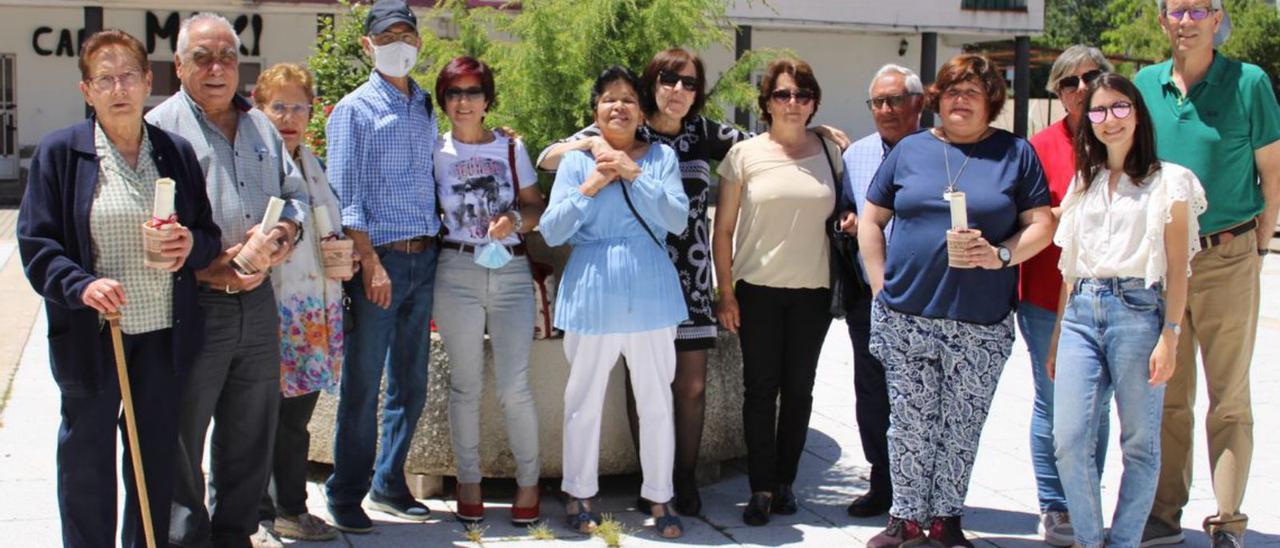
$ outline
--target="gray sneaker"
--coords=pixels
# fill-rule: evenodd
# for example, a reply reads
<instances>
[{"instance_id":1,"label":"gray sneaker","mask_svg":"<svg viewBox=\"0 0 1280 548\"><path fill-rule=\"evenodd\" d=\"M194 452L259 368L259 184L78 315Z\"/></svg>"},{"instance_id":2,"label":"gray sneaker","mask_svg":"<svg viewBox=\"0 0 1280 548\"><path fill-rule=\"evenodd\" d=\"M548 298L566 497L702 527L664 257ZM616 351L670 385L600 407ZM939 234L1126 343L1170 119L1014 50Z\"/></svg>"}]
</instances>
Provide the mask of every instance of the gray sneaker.
<instances>
[{"instance_id":1,"label":"gray sneaker","mask_svg":"<svg viewBox=\"0 0 1280 548\"><path fill-rule=\"evenodd\" d=\"M1144 528L1140 548L1147 548L1155 546L1178 544L1182 543L1184 540L1183 530L1179 527L1169 525L1155 518L1148 518Z\"/></svg>"},{"instance_id":2,"label":"gray sneaker","mask_svg":"<svg viewBox=\"0 0 1280 548\"><path fill-rule=\"evenodd\" d=\"M1212 534L1212 548L1244 548L1244 543L1243 536L1244 535L1220 529L1216 529Z\"/></svg>"},{"instance_id":3,"label":"gray sneaker","mask_svg":"<svg viewBox=\"0 0 1280 548\"><path fill-rule=\"evenodd\" d=\"M1070 521L1069 513L1064 511L1048 511L1041 515L1038 529L1046 544L1057 547L1071 547L1074 543L1074 531Z\"/></svg>"},{"instance_id":4,"label":"gray sneaker","mask_svg":"<svg viewBox=\"0 0 1280 548\"><path fill-rule=\"evenodd\" d=\"M272 527L274 523L264 520L259 522L259 526L257 532L250 537L250 541L252 548L285 548L282 542L276 535Z\"/></svg>"}]
</instances>

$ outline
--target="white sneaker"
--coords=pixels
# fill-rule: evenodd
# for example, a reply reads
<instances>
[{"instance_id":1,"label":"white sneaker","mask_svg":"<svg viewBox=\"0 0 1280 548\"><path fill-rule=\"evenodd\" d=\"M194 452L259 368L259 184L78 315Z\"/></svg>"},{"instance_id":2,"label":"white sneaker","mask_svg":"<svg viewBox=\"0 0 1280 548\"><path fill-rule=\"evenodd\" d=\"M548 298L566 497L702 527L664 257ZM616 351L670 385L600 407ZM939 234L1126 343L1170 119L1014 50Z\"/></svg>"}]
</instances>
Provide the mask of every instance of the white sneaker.
<instances>
[{"instance_id":1,"label":"white sneaker","mask_svg":"<svg viewBox=\"0 0 1280 548\"><path fill-rule=\"evenodd\" d=\"M253 548L285 548L282 542L276 535L272 527L274 523L265 520L259 522L259 527L256 533L250 537L250 543Z\"/></svg>"},{"instance_id":2,"label":"white sneaker","mask_svg":"<svg viewBox=\"0 0 1280 548\"><path fill-rule=\"evenodd\" d=\"M1050 511L1042 514L1037 531L1043 536L1044 543L1057 547L1071 547L1074 543L1074 531L1070 521L1069 513L1060 511Z\"/></svg>"}]
</instances>

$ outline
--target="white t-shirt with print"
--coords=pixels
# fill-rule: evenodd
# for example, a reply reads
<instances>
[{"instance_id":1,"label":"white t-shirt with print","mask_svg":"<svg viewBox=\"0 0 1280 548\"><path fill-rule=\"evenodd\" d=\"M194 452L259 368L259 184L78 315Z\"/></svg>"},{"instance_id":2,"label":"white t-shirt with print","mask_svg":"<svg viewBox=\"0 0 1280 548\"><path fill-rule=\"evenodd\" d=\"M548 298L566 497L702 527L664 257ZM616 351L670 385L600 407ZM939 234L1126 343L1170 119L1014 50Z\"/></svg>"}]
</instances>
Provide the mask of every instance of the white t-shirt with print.
<instances>
[{"instance_id":1,"label":"white t-shirt with print","mask_svg":"<svg viewBox=\"0 0 1280 548\"><path fill-rule=\"evenodd\" d=\"M434 173L437 186L437 200L443 213L443 223L447 229L444 239L453 242L474 245L489 243L487 232L491 219L514 208L516 196L512 184L508 156L508 138L496 132L493 142L482 144L467 144L455 140L450 131L437 140L434 156ZM537 176L523 142L517 139L515 146L515 158L520 188L525 188L536 184ZM520 240L513 234L501 241L505 245L516 245Z\"/></svg>"}]
</instances>

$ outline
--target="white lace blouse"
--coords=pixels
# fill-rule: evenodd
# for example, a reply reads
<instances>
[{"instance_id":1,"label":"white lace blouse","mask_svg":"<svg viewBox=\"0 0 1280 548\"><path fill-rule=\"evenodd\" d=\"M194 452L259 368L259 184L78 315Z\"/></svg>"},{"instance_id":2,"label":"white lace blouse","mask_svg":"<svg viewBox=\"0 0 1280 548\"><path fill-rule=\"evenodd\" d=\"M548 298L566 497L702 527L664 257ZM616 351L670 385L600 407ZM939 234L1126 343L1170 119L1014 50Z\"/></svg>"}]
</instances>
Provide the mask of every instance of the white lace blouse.
<instances>
[{"instance_id":1,"label":"white lace blouse","mask_svg":"<svg viewBox=\"0 0 1280 548\"><path fill-rule=\"evenodd\" d=\"M1078 175L1071 183L1061 205L1062 210L1054 241L1062 250L1058 266L1066 278L1083 278L1139 277L1149 287L1165 280L1167 265L1164 238L1166 224L1171 221L1171 206L1177 202L1187 202L1189 207L1187 223L1189 257L1200 251L1198 215L1206 210L1207 203L1202 186L1193 172L1176 164L1161 161L1161 169L1151 175L1143 185L1135 185L1126 174L1120 176L1114 194L1108 191L1109 170L1102 169L1083 193Z\"/></svg>"}]
</instances>

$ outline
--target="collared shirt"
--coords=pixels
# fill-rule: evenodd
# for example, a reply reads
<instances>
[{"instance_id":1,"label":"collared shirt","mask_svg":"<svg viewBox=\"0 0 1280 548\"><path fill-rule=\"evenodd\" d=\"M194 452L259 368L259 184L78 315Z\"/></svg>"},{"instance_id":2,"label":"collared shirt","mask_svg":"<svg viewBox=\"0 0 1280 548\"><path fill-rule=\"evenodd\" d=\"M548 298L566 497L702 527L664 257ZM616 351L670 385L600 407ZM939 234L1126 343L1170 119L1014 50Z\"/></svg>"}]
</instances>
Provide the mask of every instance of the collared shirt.
<instances>
[{"instance_id":1,"label":"collared shirt","mask_svg":"<svg viewBox=\"0 0 1280 548\"><path fill-rule=\"evenodd\" d=\"M1158 157L1164 161L1176 163L1192 170L1202 183L1208 199L1209 209L1199 217L1201 234L1213 234L1250 220L1262 212L1265 206L1254 158L1254 151L1280 139L1280 109L1267 74L1257 66L1230 59L1215 50L1212 63L1204 78L1183 95L1172 79L1172 60L1143 68L1136 76L1134 82L1145 102L1154 126Z\"/></svg>"},{"instance_id":2,"label":"collared shirt","mask_svg":"<svg viewBox=\"0 0 1280 548\"><path fill-rule=\"evenodd\" d=\"M212 207L213 219L222 230L221 242L224 249L245 241L247 230L261 222L270 197L279 197L288 201L280 219L294 221L301 228L305 223L305 213L308 209L307 195L301 174L284 148L283 140L262 112L251 109L249 102L237 94L232 101L239 113L234 142L228 140L225 135L185 91L181 90L147 114L147 120L161 128L184 137L193 145L206 177L206 192Z\"/></svg>"},{"instance_id":3,"label":"collared shirt","mask_svg":"<svg viewBox=\"0 0 1280 548\"><path fill-rule=\"evenodd\" d=\"M407 97L375 71L368 81L339 101L331 113L326 127L328 175L342 205L342 223L345 227L367 233L375 246L420 236L435 236L439 231L433 171L433 153L437 136L437 124L432 112L431 97L413 81L409 81L410 93Z\"/></svg>"},{"instance_id":4,"label":"collared shirt","mask_svg":"<svg viewBox=\"0 0 1280 548\"><path fill-rule=\"evenodd\" d=\"M866 195L872 179L886 156L893 147L877 132L873 132L850 145L844 153L842 159L845 167L843 181L845 201L851 199L855 210L860 219L865 207ZM893 222L891 218L883 230L886 246L892 230ZM860 252L857 256L861 275L867 282L865 267Z\"/></svg>"},{"instance_id":5,"label":"collared shirt","mask_svg":"<svg viewBox=\"0 0 1280 548\"><path fill-rule=\"evenodd\" d=\"M155 182L161 176L152 156L152 146L144 128L136 167L131 167L111 142L100 125L95 124L95 146L99 161L99 178L89 218L95 262L94 270L99 277L117 280L124 286L127 303L121 309L121 331L130 334L140 334L172 327L173 273L144 267L144 245L141 226L151 218Z\"/></svg>"}]
</instances>

